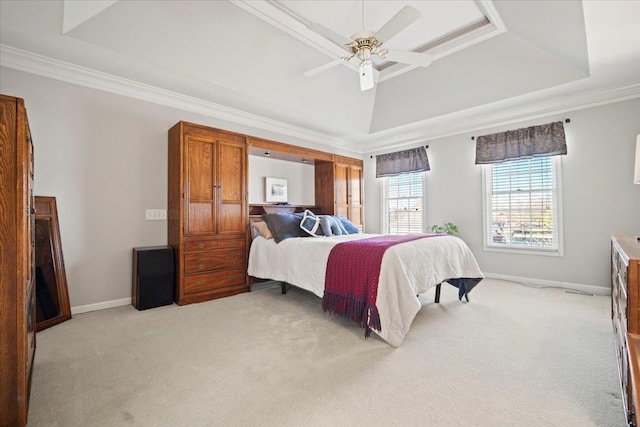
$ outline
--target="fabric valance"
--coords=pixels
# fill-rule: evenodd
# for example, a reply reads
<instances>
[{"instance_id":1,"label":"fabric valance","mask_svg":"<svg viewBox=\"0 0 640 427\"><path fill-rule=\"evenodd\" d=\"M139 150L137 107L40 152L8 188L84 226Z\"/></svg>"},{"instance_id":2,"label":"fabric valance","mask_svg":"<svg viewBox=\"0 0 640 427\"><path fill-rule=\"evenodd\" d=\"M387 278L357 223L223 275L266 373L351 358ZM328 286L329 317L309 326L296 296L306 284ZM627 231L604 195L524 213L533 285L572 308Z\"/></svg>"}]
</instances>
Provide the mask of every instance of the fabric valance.
<instances>
[{"instance_id":1,"label":"fabric valance","mask_svg":"<svg viewBox=\"0 0 640 427\"><path fill-rule=\"evenodd\" d=\"M423 146L417 148L400 151L376 156L376 178L399 175L403 173L420 172L429 171L430 169L426 148Z\"/></svg>"},{"instance_id":2,"label":"fabric valance","mask_svg":"<svg viewBox=\"0 0 640 427\"><path fill-rule=\"evenodd\" d=\"M555 122L547 124L481 136L477 137L476 150L476 164L485 164L501 162L507 160L545 156L566 155L567 151L563 122Z\"/></svg>"}]
</instances>

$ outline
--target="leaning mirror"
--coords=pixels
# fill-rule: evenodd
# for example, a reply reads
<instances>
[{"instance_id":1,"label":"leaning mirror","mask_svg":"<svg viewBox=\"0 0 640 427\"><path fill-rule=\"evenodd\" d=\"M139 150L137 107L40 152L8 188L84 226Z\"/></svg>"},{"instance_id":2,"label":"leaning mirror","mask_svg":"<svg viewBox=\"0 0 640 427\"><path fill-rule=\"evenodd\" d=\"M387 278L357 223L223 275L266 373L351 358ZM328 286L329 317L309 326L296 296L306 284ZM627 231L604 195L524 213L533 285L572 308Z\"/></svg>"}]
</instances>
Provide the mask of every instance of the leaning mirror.
<instances>
[{"instance_id":1,"label":"leaning mirror","mask_svg":"<svg viewBox=\"0 0 640 427\"><path fill-rule=\"evenodd\" d=\"M34 251L35 257L36 313L36 330L39 331L62 322L71 318L71 312L59 230L56 201L55 197L35 196L35 233Z\"/></svg>"}]
</instances>

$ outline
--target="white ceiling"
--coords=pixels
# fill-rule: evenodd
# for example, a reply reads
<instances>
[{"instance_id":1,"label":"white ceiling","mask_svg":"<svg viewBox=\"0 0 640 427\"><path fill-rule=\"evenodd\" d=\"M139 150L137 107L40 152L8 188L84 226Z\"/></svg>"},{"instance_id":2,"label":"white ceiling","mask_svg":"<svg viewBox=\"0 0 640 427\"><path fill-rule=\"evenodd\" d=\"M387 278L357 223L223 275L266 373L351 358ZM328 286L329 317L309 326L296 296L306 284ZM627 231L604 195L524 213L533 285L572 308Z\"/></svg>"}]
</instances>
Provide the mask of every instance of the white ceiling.
<instances>
[{"instance_id":1,"label":"white ceiling","mask_svg":"<svg viewBox=\"0 0 640 427\"><path fill-rule=\"evenodd\" d=\"M258 118L262 126L363 153L416 141L534 115L557 112L584 104L640 96L640 1L392 1L365 1L365 28L376 31L407 3L420 10L421 18L384 45L389 48L431 52L437 59L428 69L378 61L380 79L374 89L360 92L357 72L345 63L308 78L304 72L339 58L345 51L305 28L310 23L319 23L347 37L362 28L362 1L262 1L61 1L0 1L0 6L0 65L34 72L24 65L26 54L38 55L126 79L202 105L215 106L232 116Z\"/></svg>"}]
</instances>

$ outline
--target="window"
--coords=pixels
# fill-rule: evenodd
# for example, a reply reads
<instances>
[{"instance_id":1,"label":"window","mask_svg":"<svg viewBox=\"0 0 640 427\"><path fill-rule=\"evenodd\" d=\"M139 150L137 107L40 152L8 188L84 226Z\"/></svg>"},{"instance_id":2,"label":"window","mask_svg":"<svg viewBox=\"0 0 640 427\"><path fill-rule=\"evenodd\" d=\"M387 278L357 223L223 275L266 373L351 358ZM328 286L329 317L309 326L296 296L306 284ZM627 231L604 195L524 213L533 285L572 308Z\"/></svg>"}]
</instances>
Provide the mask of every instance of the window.
<instances>
[{"instance_id":1,"label":"window","mask_svg":"<svg viewBox=\"0 0 640 427\"><path fill-rule=\"evenodd\" d=\"M560 185L560 159L555 156L506 161L484 166L483 183L485 193L484 204L484 250L503 250L550 255L562 255Z\"/></svg>"},{"instance_id":2,"label":"window","mask_svg":"<svg viewBox=\"0 0 640 427\"><path fill-rule=\"evenodd\" d=\"M385 231L389 234L400 234L423 233L423 181L424 173L420 172L418 173L407 173L394 176L386 177L384 185L384 207Z\"/></svg>"}]
</instances>

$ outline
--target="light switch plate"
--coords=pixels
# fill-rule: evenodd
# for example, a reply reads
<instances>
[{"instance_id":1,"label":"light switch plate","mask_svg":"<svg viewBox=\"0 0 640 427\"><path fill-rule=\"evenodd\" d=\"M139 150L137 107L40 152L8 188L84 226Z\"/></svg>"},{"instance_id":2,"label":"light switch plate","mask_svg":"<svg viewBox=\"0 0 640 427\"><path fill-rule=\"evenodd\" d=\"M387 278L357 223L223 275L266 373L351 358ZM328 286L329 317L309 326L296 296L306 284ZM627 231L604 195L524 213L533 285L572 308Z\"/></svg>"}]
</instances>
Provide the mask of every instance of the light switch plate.
<instances>
[{"instance_id":1,"label":"light switch plate","mask_svg":"<svg viewBox=\"0 0 640 427\"><path fill-rule=\"evenodd\" d=\"M166 209L146 209L146 213L145 218L147 220L166 220L167 218L167 213Z\"/></svg>"}]
</instances>

